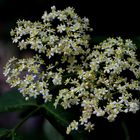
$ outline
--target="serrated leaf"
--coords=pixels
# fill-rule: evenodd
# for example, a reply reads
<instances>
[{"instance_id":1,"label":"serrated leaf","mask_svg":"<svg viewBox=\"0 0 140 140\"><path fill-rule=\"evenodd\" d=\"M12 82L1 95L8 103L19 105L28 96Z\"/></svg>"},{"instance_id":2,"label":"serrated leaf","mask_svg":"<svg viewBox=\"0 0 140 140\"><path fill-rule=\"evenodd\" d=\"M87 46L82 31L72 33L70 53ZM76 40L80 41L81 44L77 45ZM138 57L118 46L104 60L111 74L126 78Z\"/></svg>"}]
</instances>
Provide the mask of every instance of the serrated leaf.
<instances>
[{"instance_id":1,"label":"serrated leaf","mask_svg":"<svg viewBox=\"0 0 140 140\"><path fill-rule=\"evenodd\" d=\"M16 90L12 90L10 91L5 93L1 96L0 97L0 112L5 112L14 111L26 108L32 106L36 106L36 104L35 100L31 100L31 99L27 101L23 98L22 94L20 93Z\"/></svg>"}]
</instances>

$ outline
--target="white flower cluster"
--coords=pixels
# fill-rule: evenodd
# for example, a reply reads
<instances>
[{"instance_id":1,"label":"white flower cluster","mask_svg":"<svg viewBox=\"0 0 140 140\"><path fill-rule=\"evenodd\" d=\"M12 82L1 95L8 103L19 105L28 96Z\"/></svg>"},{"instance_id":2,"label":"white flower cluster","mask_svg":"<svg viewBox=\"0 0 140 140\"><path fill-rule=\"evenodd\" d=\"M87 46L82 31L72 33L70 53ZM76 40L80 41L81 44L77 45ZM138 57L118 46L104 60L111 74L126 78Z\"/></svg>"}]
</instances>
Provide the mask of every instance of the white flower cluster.
<instances>
[{"instance_id":1,"label":"white flower cluster","mask_svg":"<svg viewBox=\"0 0 140 140\"><path fill-rule=\"evenodd\" d=\"M91 30L91 28L89 28L89 20L86 18L81 18L75 13L73 8L68 7L62 11L60 10L56 10L55 6L51 7L52 11L48 14L45 10L43 17L42 15L43 22L34 22L34 23L30 21L20 20L17 22L17 26L13 31L12 29L11 34L13 37L13 41L14 43L18 43L18 47L21 49L25 49L29 47L34 50L38 51L40 53L45 53L47 57L51 58L55 54L62 54L62 53L67 56L71 55L77 55L85 53L84 48L88 48L88 44L89 36L86 32Z\"/></svg>"},{"instance_id":2,"label":"white flower cluster","mask_svg":"<svg viewBox=\"0 0 140 140\"><path fill-rule=\"evenodd\" d=\"M82 69L84 70L80 70L78 74L78 78L70 82L73 86L73 89L64 89L60 90L57 98L55 104L59 102L64 108L68 108L74 105L80 104L82 110L82 114L80 117L79 121L75 122L75 119L74 121L77 125L73 125L73 121L70 125L67 130L67 134L72 130L77 129L78 122L80 126L81 125L85 125L85 130L90 122L90 128L93 129L94 123L93 125L90 121L93 114L97 116L97 117L101 116L107 118L110 122L114 121L117 116L120 112L132 112L134 113L140 109L140 104L139 99L136 98L138 93L140 90L140 84L139 80L140 76L140 62L136 58L135 50L136 48L132 41L128 40L123 41L121 38L113 39L114 38L109 38L93 48L92 53L89 54L86 60L89 66ZM90 129L87 130L90 131Z\"/></svg>"},{"instance_id":3,"label":"white flower cluster","mask_svg":"<svg viewBox=\"0 0 140 140\"><path fill-rule=\"evenodd\" d=\"M41 71L41 65L45 64L44 63L43 60L42 60L37 56L32 57L34 58L22 59L18 59L14 57L10 59L8 63L6 64L4 74L6 76L8 76L7 80L5 81L11 85L11 87L18 87L19 91L22 93L26 100L30 97L38 98L36 97L41 94L45 100L46 101L51 100L52 96L52 95L49 94L48 85L46 78L46 73L43 72L45 71ZM49 78L48 75L47 78Z\"/></svg>"},{"instance_id":4,"label":"white flower cluster","mask_svg":"<svg viewBox=\"0 0 140 140\"><path fill-rule=\"evenodd\" d=\"M39 22L21 21L17 21L18 27L11 31L11 35L13 36L13 42L18 43L18 47L21 49L25 49L28 47L40 53L40 56L37 55L32 58L23 59L11 58L5 67L4 75L7 76L7 82L13 87L17 87L26 99L30 97L38 98L36 97L41 94L45 102L55 99L54 105L56 108L59 103L65 110L74 106L78 106L81 114L78 120L73 120L67 128L66 134L68 134L73 130L78 130L79 126L83 126L85 130L90 131L94 129L94 123L92 119L93 116L102 117L106 118L110 122L114 121L118 114L122 112L126 113L131 112L136 113L140 107L140 102L137 95L140 90L140 63L136 57L136 47L131 40L124 40L120 38L109 38L98 45L89 48L89 36L86 31L90 31L88 19L84 18L82 19L75 13L73 8L68 7L62 11L58 10L54 6L49 14L46 11L42 17L43 23ZM51 92L53 85L58 90L54 96ZM46 59L44 60L41 56L45 54Z\"/></svg>"}]
</instances>

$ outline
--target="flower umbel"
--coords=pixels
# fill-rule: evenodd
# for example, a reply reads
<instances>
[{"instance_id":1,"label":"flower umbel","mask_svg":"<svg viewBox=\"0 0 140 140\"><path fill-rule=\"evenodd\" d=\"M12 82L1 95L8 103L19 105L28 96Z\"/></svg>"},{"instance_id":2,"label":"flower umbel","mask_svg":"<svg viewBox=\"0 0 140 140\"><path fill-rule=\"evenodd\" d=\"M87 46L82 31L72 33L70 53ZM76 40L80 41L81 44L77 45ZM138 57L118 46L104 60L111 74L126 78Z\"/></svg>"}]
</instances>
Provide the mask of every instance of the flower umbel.
<instances>
[{"instance_id":1,"label":"flower umbel","mask_svg":"<svg viewBox=\"0 0 140 140\"><path fill-rule=\"evenodd\" d=\"M109 38L98 45L91 47L89 43L90 37L88 33L91 29L89 26L89 20L86 18L80 18L75 12L73 8L69 7L63 10L56 10L56 6L52 6L49 14L46 10L42 16L43 22L34 22L22 20L19 20L15 29L10 32L13 40L21 50L29 48L37 53L33 58L19 59L14 57L9 60L4 69L4 74L7 78L7 82L13 87L17 87L26 99L32 98L37 98L40 94L45 102L54 100L54 105L56 109L58 104L62 106L65 110L74 106L79 106L79 120L73 120L67 128L66 133L68 134L73 130L78 130L79 126L83 126L85 130L89 132L94 130L94 123L92 119L93 116L106 118L110 122L114 121L118 114L122 112L126 113L131 112L136 113L140 107L140 102L137 95L140 90L140 63L137 59L136 54L136 47L130 39L124 40L119 37L115 39L113 38ZM52 87L58 87L55 95L51 93Z\"/></svg>"}]
</instances>

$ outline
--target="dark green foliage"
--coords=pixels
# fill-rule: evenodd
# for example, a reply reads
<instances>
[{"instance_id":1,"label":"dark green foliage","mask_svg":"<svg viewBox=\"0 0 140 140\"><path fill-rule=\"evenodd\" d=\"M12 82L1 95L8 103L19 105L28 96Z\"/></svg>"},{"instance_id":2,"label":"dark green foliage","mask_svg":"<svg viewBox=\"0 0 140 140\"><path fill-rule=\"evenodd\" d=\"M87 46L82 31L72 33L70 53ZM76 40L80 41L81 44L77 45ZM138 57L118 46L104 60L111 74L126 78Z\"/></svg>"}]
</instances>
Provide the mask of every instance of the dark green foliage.
<instances>
[{"instance_id":1,"label":"dark green foliage","mask_svg":"<svg viewBox=\"0 0 140 140\"><path fill-rule=\"evenodd\" d=\"M4 93L5 94L1 96L0 99L0 112L6 112L19 110L32 106L36 106L36 104L35 100L32 100L26 101L21 94L22 93L20 93L16 90L11 90L11 91Z\"/></svg>"},{"instance_id":2,"label":"dark green foliage","mask_svg":"<svg viewBox=\"0 0 140 140\"><path fill-rule=\"evenodd\" d=\"M4 128L0 128L0 138L8 134L9 130Z\"/></svg>"},{"instance_id":3,"label":"dark green foliage","mask_svg":"<svg viewBox=\"0 0 140 140\"><path fill-rule=\"evenodd\" d=\"M62 134L67 138L65 139L82 140L86 140L86 136L83 132L79 130L78 132L72 132L71 135L66 135L66 128L73 119L77 118L77 114L78 112L76 108L75 107L75 112L74 110L70 109L71 110L64 110L60 105L56 110L55 108L52 102L51 102L44 104L37 104L37 102L36 101L31 99L28 101L26 101L22 95L16 90L11 90L13 91L8 92L1 96L0 101L0 112L8 112L20 110L21 112L24 110L29 110L27 109L32 108L35 110L30 110L33 112L28 112L30 113L22 116L26 116L22 119L26 121L28 117L30 117L36 113L43 113L46 119ZM5 139L6 140L6 137L8 137L7 140L13 137L13 139L11 140L20 140L15 133L18 127L20 127L20 123L12 129L10 130L1 128L0 131L0 137L4 137ZM21 125L23 124L22 122ZM73 113L71 112L73 111Z\"/></svg>"}]
</instances>

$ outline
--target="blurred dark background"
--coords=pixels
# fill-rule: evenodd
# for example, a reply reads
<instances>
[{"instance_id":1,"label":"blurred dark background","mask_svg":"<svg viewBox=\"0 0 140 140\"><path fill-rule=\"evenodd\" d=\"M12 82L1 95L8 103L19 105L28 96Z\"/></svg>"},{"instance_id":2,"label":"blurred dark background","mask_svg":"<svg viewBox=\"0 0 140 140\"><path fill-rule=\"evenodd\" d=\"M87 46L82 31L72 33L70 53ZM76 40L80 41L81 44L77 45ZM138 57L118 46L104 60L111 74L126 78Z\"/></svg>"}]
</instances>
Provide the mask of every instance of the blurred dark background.
<instances>
[{"instance_id":1,"label":"blurred dark background","mask_svg":"<svg viewBox=\"0 0 140 140\"><path fill-rule=\"evenodd\" d=\"M12 42L10 35L10 30L16 26L16 21L19 19L31 20L32 21L41 20L41 17L45 10L50 11L51 6L55 5L57 9L63 9L69 6L74 7L76 12L82 17L87 17L90 21L90 25L94 30L92 34L93 38L101 40L100 38L105 38L110 36L113 37L120 36L124 38L130 38L134 40L139 46L140 42L140 22L139 18L140 16L140 12L139 3L131 0L129 1L107 1L95 0L97 1L91 0L0 0L0 94L2 94L6 91L10 90L9 86L5 83L5 79L3 76L3 67L8 59L12 56L18 53L15 46L14 48ZM139 127L140 121L138 121L140 118L140 112L134 115L130 115L126 121L126 125L124 128L124 132L126 127L128 127L128 131L135 131L130 134L130 138L136 139L137 140L138 136L140 139L139 133L139 129L136 129L136 127ZM5 126L10 125L10 127L16 123L17 114L0 114L0 127L5 125L5 121L6 123L8 119L8 122ZM42 120L38 122L38 119L33 120L29 120L22 129L31 129L41 123L42 125ZM54 139L48 138L48 140L53 140L58 139L58 135ZM110 133L105 131L104 134L108 135ZM48 133L48 137L52 132L54 129ZM42 127L47 127L50 125L46 125ZM119 128L115 128L117 132ZM120 128L120 136L122 132ZM52 130L49 127L48 130ZM59 138L61 140L64 138ZM114 126L118 127L115 124ZM129 138L126 140L130 140Z\"/></svg>"},{"instance_id":2,"label":"blurred dark background","mask_svg":"<svg viewBox=\"0 0 140 140\"><path fill-rule=\"evenodd\" d=\"M55 5L58 9L63 9L68 6L70 6L74 7L77 13L81 16L86 16L90 21L91 25L94 29L94 35L109 36L119 36L130 37L134 36L139 35L140 31L139 27L140 23L139 18L139 4L134 1L130 0L131 1L110 1L103 1L99 0L94 1L90 0L23 0L0 0L0 39L9 40L10 38L9 34L10 30L14 27L15 23L18 19L36 20L40 20L40 18L45 10L49 11L51 6Z\"/></svg>"}]
</instances>

